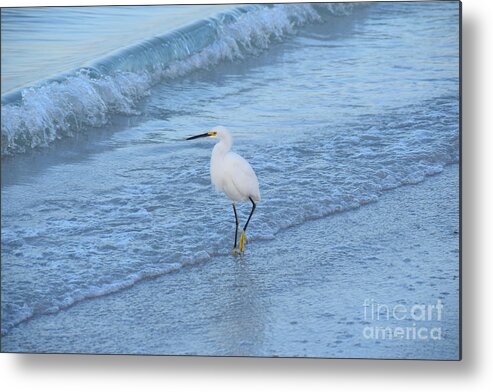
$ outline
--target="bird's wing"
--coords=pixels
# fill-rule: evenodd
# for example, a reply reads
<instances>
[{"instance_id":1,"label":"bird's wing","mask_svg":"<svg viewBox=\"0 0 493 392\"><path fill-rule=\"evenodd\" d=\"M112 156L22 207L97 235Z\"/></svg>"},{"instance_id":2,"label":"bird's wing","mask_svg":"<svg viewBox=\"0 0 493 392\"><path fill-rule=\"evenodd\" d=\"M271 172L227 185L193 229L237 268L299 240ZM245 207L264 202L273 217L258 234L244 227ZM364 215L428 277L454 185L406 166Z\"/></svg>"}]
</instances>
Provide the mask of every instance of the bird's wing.
<instances>
[{"instance_id":1,"label":"bird's wing","mask_svg":"<svg viewBox=\"0 0 493 392\"><path fill-rule=\"evenodd\" d=\"M229 152L225 158L225 170L235 186L244 197L247 200L249 196L256 201L260 201L260 196L258 180L256 175L250 164L241 156L233 152Z\"/></svg>"}]
</instances>

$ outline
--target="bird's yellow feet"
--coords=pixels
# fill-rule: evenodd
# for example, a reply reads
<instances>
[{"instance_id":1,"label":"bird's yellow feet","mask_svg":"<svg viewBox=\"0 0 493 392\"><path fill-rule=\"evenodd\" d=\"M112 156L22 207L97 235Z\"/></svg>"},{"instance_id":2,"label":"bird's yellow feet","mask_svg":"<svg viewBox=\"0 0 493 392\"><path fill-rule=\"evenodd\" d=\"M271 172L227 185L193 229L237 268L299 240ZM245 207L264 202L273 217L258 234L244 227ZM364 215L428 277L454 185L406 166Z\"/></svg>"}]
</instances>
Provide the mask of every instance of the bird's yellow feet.
<instances>
[{"instance_id":1,"label":"bird's yellow feet","mask_svg":"<svg viewBox=\"0 0 493 392\"><path fill-rule=\"evenodd\" d=\"M246 235L244 231L243 229L240 237L239 246L239 250L242 254L244 252L246 241Z\"/></svg>"},{"instance_id":2,"label":"bird's yellow feet","mask_svg":"<svg viewBox=\"0 0 493 392\"><path fill-rule=\"evenodd\" d=\"M238 250L235 246L232 250L232 255L236 256L238 252Z\"/></svg>"}]
</instances>

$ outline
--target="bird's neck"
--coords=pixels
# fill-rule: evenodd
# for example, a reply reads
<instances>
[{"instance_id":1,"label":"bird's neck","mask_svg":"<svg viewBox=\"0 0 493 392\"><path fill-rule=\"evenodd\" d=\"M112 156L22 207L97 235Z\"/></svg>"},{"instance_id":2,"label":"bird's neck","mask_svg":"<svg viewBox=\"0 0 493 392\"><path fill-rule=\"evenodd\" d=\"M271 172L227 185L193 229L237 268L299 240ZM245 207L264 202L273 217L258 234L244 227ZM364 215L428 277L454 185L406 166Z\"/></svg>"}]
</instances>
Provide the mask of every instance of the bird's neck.
<instances>
[{"instance_id":1,"label":"bird's neck","mask_svg":"<svg viewBox=\"0 0 493 392\"><path fill-rule=\"evenodd\" d=\"M225 139L227 140L222 140L214 146L212 153L212 159L222 159L226 153L230 151L232 143L232 139Z\"/></svg>"},{"instance_id":2,"label":"bird's neck","mask_svg":"<svg viewBox=\"0 0 493 392\"><path fill-rule=\"evenodd\" d=\"M221 141L214 146L211 156L210 165L211 182L215 185L217 191L221 191L223 186L223 178L222 174L225 170L223 163L224 158L230 149L230 146Z\"/></svg>"}]
</instances>

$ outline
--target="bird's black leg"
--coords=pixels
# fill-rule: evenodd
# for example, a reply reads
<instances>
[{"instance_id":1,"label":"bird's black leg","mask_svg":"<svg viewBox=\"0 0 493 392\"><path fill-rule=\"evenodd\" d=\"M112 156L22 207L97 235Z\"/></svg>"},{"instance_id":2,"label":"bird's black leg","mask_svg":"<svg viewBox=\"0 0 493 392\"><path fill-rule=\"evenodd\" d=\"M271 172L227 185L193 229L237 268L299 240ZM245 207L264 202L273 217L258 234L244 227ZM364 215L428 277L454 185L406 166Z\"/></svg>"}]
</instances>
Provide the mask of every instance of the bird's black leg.
<instances>
[{"instance_id":1,"label":"bird's black leg","mask_svg":"<svg viewBox=\"0 0 493 392\"><path fill-rule=\"evenodd\" d=\"M247 227L252 216L255 210L256 206L256 205L252 198L250 196L249 198L252 203L252 209L247 221L243 229L243 231L246 231Z\"/></svg>"},{"instance_id":2,"label":"bird's black leg","mask_svg":"<svg viewBox=\"0 0 493 392\"><path fill-rule=\"evenodd\" d=\"M233 202L233 208L235 216L235 236L233 252L235 252L237 247L237 240L238 230L239 222L235 205Z\"/></svg>"},{"instance_id":3,"label":"bird's black leg","mask_svg":"<svg viewBox=\"0 0 493 392\"><path fill-rule=\"evenodd\" d=\"M249 216L247 221L243 229L241 234L240 239L239 249L242 254L244 251L246 240L246 236L245 232L252 216L255 210L256 206L256 205L252 198L250 196L249 198L252 203L252 209Z\"/></svg>"}]
</instances>

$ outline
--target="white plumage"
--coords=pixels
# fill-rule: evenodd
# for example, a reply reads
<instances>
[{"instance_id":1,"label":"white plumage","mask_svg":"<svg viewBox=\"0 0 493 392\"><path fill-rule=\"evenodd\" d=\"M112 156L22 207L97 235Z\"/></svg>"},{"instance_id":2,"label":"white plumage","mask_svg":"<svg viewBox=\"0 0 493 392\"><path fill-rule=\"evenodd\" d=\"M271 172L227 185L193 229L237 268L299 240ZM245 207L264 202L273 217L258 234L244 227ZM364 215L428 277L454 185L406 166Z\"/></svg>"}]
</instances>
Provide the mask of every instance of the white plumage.
<instances>
[{"instance_id":1,"label":"white plumage","mask_svg":"<svg viewBox=\"0 0 493 392\"><path fill-rule=\"evenodd\" d=\"M236 253L238 225L239 224L236 209L235 202L250 200L252 204L252 209L249 217L241 233L239 249L243 253L246 240L245 232L256 207L256 202L260 201L260 193L258 180L256 175L250 164L241 156L231 151L233 140L231 133L224 127L219 126L206 133L191 137L186 140L190 140L205 137L217 138L219 141L214 147L212 153L210 163L210 168L211 182L215 187L216 191L225 193L233 203L236 223L235 240L233 253Z\"/></svg>"},{"instance_id":2,"label":"white plumage","mask_svg":"<svg viewBox=\"0 0 493 392\"><path fill-rule=\"evenodd\" d=\"M216 133L215 137L219 139L219 143L214 146L211 157L211 165L210 167L211 181L218 192L224 191L229 198L233 201L239 201L248 200L250 197L256 202L260 201L260 195L258 179L250 164L244 158L230 150L233 143L232 135L225 127L216 127L211 131Z\"/></svg>"}]
</instances>

